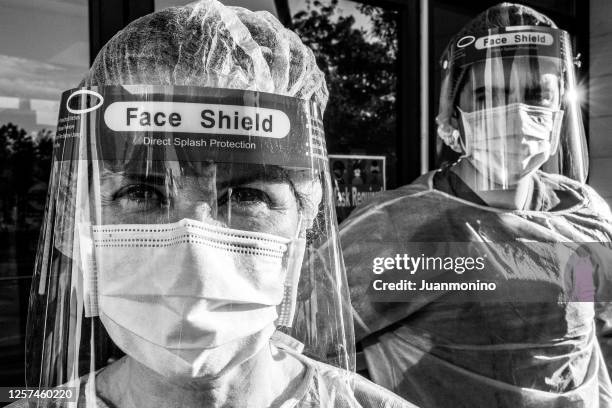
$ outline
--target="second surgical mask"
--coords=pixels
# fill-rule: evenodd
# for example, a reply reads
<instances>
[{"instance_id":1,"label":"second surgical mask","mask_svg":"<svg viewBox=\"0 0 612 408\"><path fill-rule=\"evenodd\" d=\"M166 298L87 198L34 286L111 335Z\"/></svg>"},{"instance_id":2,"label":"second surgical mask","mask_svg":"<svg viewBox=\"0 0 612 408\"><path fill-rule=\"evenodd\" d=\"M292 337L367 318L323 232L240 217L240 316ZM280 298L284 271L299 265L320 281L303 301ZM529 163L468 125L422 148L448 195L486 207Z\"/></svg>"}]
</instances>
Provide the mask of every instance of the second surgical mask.
<instances>
[{"instance_id":1,"label":"second surgical mask","mask_svg":"<svg viewBox=\"0 0 612 408\"><path fill-rule=\"evenodd\" d=\"M548 160L550 156L557 148L563 115L563 111L518 103L470 112L460 111L462 128L464 133L464 150L467 157L482 174L498 185L505 187L514 184L519 180L537 169Z\"/></svg>"}]
</instances>

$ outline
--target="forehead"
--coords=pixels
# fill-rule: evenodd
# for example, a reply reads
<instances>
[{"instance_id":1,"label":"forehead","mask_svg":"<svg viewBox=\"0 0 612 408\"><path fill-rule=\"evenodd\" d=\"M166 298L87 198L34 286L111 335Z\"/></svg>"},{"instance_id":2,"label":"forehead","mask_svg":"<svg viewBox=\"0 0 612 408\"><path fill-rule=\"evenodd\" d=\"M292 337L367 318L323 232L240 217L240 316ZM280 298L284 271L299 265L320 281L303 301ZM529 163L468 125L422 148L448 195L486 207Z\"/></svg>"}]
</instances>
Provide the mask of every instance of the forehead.
<instances>
[{"instance_id":1,"label":"forehead","mask_svg":"<svg viewBox=\"0 0 612 408\"><path fill-rule=\"evenodd\" d=\"M120 176L129 178L166 180L187 177L193 178L203 181L221 183L240 182L245 183L250 181L269 182L281 182L300 183L318 178L314 171L289 169L274 165L262 165L258 164L206 162L145 160L136 160L127 162L119 162L105 161L102 165L102 176Z\"/></svg>"},{"instance_id":2,"label":"forehead","mask_svg":"<svg viewBox=\"0 0 612 408\"><path fill-rule=\"evenodd\" d=\"M527 84L534 81L537 82L555 80L560 81L562 74L561 60L549 57L534 57L525 56L521 57L509 58L496 57L474 63L470 67L466 80L479 85L490 85L495 86L517 84Z\"/></svg>"}]
</instances>

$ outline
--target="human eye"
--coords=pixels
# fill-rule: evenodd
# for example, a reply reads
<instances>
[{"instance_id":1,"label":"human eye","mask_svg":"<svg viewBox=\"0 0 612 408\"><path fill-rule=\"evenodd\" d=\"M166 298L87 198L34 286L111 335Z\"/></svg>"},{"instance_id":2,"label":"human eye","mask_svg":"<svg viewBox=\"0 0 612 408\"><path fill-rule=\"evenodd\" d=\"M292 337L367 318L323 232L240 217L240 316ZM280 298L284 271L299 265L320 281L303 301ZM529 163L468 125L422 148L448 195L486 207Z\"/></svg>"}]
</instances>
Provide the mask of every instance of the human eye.
<instances>
[{"instance_id":1,"label":"human eye","mask_svg":"<svg viewBox=\"0 0 612 408\"><path fill-rule=\"evenodd\" d=\"M539 86L536 86L526 89L525 94L525 103L536 106L546 106L550 103L551 93L546 91L546 90Z\"/></svg>"},{"instance_id":2,"label":"human eye","mask_svg":"<svg viewBox=\"0 0 612 408\"><path fill-rule=\"evenodd\" d=\"M230 203L232 207L245 208L245 209L258 207L263 208L269 208L273 206L272 200L268 194L262 190L257 188L241 186L239 187L229 188L226 193L221 199L219 204L222 205Z\"/></svg>"},{"instance_id":3,"label":"human eye","mask_svg":"<svg viewBox=\"0 0 612 408\"><path fill-rule=\"evenodd\" d=\"M145 184L132 184L122 188L114 194L113 199L115 201L119 204L122 210L128 212L147 212L166 207L169 205L169 200L160 190L153 186Z\"/></svg>"},{"instance_id":4,"label":"human eye","mask_svg":"<svg viewBox=\"0 0 612 408\"><path fill-rule=\"evenodd\" d=\"M479 110L484 109L488 107L493 107L502 105L506 104L509 96L510 90L506 88L494 87L478 87L474 92L474 102L475 110Z\"/></svg>"},{"instance_id":5,"label":"human eye","mask_svg":"<svg viewBox=\"0 0 612 408\"><path fill-rule=\"evenodd\" d=\"M476 89L474 93L474 102L477 109L480 109L485 106L486 98L486 94L485 89L486 88L483 87Z\"/></svg>"}]
</instances>

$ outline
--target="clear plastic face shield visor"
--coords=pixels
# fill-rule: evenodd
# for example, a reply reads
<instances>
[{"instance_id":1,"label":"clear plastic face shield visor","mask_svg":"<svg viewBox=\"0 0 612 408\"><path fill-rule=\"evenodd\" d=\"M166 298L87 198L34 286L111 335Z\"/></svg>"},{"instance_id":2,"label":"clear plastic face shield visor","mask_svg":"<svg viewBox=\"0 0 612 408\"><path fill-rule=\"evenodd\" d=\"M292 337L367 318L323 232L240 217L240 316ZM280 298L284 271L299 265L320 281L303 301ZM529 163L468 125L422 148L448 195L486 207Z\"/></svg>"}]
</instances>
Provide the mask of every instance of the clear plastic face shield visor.
<instances>
[{"instance_id":1,"label":"clear plastic face shield visor","mask_svg":"<svg viewBox=\"0 0 612 408\"><path fill-rule=\"evenodd\" d=\"M465 157L475 170L470 184L481 190L494 190L513 189L521 181L539 169L546 172L564 175L581 182L586 180L588 169L588 158L578 96L570 38L566 31L546 27L518 26L490 30L480 35L462 37L452 46L449 60L442 63L449 76L443 85L441 99L454 100L453 107L460 132L460 141Z\"/></svg>"},{"instance_id":2,"label":"clear plastic face shield visor","mask_svg":"<svg viewBox=\"0 0 612 408\"><path fill-rule=\"evenodd\" d=\"M126 354L165 378L217 376L247 360L277 340L310 357L349 370L354 369L353 335L345 276L338 243L328 163L320 110L314 103L290 97L247 91L209 88L144 86L112 86L66 91L62 100L45 221L40 240L30 304L27 369L28 387L53 387L78 379L112 363Z\"/></svg>"}]
</instances>

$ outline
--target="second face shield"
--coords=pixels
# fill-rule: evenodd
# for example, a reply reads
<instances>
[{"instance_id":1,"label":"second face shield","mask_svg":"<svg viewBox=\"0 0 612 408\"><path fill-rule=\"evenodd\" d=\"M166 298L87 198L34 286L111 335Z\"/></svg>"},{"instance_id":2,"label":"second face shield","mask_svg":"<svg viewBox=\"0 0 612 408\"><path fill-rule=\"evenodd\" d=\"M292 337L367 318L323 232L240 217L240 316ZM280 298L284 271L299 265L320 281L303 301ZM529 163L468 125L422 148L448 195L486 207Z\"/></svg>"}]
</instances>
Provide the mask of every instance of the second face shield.
<instances>
[{"instance_id":1,"label":"second face shield","mask_svg":"<svg viewBox=\"0 0 612 408\"><path fill-rule=\"evenodd\" d=\"M547 27L521 26L494 29L461 38L451 47L448 59L442 64L447 76L442 86L442 100L453 101L461 137L460 141L464 155L480 173L478 184L481 190L512 189L522 179L538 169L567 176L581 182L585 181L588 168L584 130L581 118L570 39L565 31Z\"/></svg>"}]
</instances>

